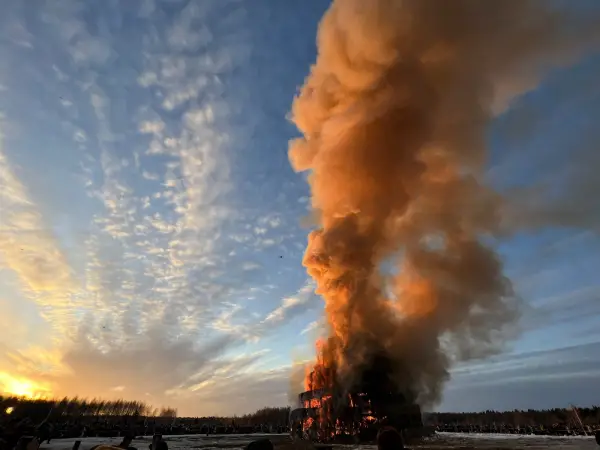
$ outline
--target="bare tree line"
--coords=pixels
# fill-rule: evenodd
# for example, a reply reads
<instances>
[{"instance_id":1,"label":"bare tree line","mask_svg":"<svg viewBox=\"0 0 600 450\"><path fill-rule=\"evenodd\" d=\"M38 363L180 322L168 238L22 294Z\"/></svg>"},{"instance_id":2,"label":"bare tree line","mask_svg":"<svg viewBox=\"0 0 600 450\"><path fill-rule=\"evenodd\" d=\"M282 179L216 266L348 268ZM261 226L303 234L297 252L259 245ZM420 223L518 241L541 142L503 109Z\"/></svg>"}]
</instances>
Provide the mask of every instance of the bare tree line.
<instances>
[{"instance_id":1,"label":"bare tree line","mask_svg":"<svg viewBox=\"0 0 600 450\"><path fill-rule=\"evenodd\" d=\"M158 418L177 418L178 412L176 408L166 406L157 408L143 401L90 399L83 399L78 397L58 399L28 399L11 396L7 397L0 396L0 415L14 415L43 419L51 412L52 420L57 420L60 416L66 419L73 418L105 417ZM574 411L568 407L539 410L532 409L524 410L502 411L489 410L480 412L442 413L426 413L426 422L432 425L450 424L464 426L470 425L485 426L501 425L514 426L540 426L551 427L557 424L568 424L574 421ZM234 423L241 426L254 426L264 424L287 426L290 411L290 407L264 407L252 413L232 416L211 416L178 418L177 423L220 423L229 424ZM581 407L577 411L582 423L586 425L600 425L600 406Z\"/></svg>"},{"instance_id":2,"label":"bare tree line","mask_svg":"<svg viewBox=\"0 0 600 450\"><path fill-rule=\"evenodd\" d=\"M0 395L0 414L24 416L43 419L50 413L54 421L59 417L70 418L101 417L162 418L175 418L179 415L177 409L172 407L165 407L157 408L143 401L133 401L121 399L116 400L90 399L75 397L71 398L65 397L61 399L30 399L12 396L4 397ZM264 407L252 413L238 416L211 416L182 418L178 421L186 421L190 419L200 422L213 422L234 423L242 425L276 424L282 426L287 425L290 409L289 407Z\"/></svg>"},{"instance_id":3,"label":"bare tree line","mask_svg":"<svg viewBox=\"0 0 600 450\"><path fill-rule=\"evenodd\" d=\"M59 400L43 399L29 399L11 396L7 397L0 396L0 411L10 414L14 412L31 417L45 416L51 410L54 417L60 416L71 417L106 416L139 417L177 417L177 409L169 407L156 408L149 404L141 401L131 401L122 399L114 400L71 398L65 397Z\"/></svg>"},{"instance_id":4,"label":"bare tree line","mask_svg":"<svg viewBox=\"0 0 600 450\"><path fill-rule=\"evenodd\" d=\"M427 415L427 422L433 425L439 425L448 424L462 426L476 425L477 426L485 426L504 425L516 427L538 426L551 427L556 425L577 424L575 413L572 408L554 408L539 410L532 409L524 410L502 411L489 410L480 412L446 413L432 413ZM577 413L583 424L592 426L600 424L600 406L585 407L578 408Z\"/></svg>"}]
</instances>

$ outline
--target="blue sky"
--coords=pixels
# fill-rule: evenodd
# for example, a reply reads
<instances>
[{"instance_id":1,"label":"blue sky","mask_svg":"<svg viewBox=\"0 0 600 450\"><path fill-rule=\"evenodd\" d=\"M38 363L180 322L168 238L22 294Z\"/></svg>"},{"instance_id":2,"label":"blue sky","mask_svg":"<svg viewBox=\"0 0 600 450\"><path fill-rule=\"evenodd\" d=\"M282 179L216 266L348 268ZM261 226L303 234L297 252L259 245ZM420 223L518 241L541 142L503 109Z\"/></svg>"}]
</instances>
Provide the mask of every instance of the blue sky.
<instances>
[{"instance_id":1,"label":"blue sky","mask_svg":"<svg viewBox=\"0 0 600 450\"><path fill-rule=\"evenodd\" d=\"M292 365L311 356L323 306L301 264L307 232L301 221L309 213L309 192L305 175L293 173L287 158L288 140L298 134L285 116L316 55L315 38L318 23L329 1L286 2L270 0L137 0L132 2L51 0L37 2L9 0L0 21L0 327L0 390L22 393L142 398L156 405L178 406L181 414L243 413L265 405L287 404ZM497 245L507 270L526 306L520 325L521 334L501 356L457 367L439 409L448 410L554 407L598 402L596 381L600 373L600 285L595 269L600 266L598 183L597 131L593 123L600 106L599 57L593 55L570 67L554 71L533 91L518 97L492 124L488 133L490 154L489 181L518 205L520 230ZM523 187L538 187L544 195L533 197Z\"/></svg>"}]
</instances>

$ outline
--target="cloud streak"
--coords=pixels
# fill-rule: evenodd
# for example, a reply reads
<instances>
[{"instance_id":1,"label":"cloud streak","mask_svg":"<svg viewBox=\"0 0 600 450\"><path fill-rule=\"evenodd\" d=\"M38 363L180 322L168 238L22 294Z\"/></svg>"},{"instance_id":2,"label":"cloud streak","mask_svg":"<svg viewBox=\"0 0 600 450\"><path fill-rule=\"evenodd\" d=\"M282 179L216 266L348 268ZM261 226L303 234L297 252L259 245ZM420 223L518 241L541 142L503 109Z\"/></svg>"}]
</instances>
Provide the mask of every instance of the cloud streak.
<instances>
[{"instance_id":1,"label":"cloud streak","mask_svg":"<svg viewBox=\"0 0 600 450\"><path fill-rule=\"evenodd\" d=\"M52 232L46 225L43 218L36 205L29 195L25 187L16 176L3 149L2 136L0 129L0 204L2 208L0 215L0 258L5 268L13 272L18 277L23 291L42 308L43 313L59 332L63 333L68 325L64 312L71 307L72 295L77 288L73 275L66 256Z\"/></svg>"}]
</instances>

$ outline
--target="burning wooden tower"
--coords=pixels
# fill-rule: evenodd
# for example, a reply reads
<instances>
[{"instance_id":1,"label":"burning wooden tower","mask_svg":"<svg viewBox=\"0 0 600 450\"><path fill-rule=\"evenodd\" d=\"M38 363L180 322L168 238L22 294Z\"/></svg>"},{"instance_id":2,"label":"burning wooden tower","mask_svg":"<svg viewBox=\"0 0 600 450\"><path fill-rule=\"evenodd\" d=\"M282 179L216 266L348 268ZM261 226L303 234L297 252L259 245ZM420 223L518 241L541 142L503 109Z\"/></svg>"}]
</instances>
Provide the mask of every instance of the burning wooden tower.
<instances>
[{"instance_id":1,"label":"burning wooden tower","mask_svg":"<svg viewBox=\"0 0 600 450\"><path fill-rule=\"evenodd\" d=\"M362 442L374 440L380 427L387 425L392 426L408 436L423 435L423 425L420 407L411 396L401 392L393 381L393 369L390 359L384 355L377 355L371 359L370 364L366 365L354 383L347 387L342 386L336 375L335 365L327 367L319 364L307 375L307 387L312 388L298 395L301 407L292 411L290 419L292 433L295 438L306 439L321 442Z\"/></svg>"}]
</instances>

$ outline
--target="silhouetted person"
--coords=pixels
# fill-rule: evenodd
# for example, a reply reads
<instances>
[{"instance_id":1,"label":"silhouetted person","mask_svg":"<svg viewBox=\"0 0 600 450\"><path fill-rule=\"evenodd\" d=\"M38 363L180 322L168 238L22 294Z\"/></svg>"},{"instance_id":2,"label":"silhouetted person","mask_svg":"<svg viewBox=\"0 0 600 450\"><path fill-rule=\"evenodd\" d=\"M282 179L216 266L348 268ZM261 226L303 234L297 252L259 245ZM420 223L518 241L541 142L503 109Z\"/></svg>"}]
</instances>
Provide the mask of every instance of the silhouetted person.
<instances>
[{"instance_id":1,"label":"silhouetted person","mask_svg":"<svg viewBox=\"0 0 600 450\"><path fill-rule=\"evenodd\" d=\"M44 442L45 440L49 445L50 443L53 431L54 428L52 424L46 421L43 421L36 429L36 433L35 433L39 438L40 442Z\"/></svg>"},{"instance_id":2,"label":"silhouetted person","mask_svg":"<svg viewBox=\"0 0 600 450\"><path fill-rule=\"evenodd\" d=\"M149 447L150 450L168 450L168 445L166 441L162 440L160 440L153 444L150 444Z\"/></svg>"},{"instance_id":3,"label":"silhouetted person","mask_svg":"<svg viewBox=\"0 0 600 450\"><path fill-rule=\"evenodd\" d=\"M135 447L131 447L130 445L133 439L133 436L131 435L126 435L125 437L124 435L122 442L117 446L120 448L130 450L137 450Z\"/></svg>"},{"instance_id":4,"label":"silhouetted person","mask_svg":"<svg viewBox=\"0 0 600 450\"><path fill-rule=\"evenodd\" d=\"M162 434L156 433L153 437L152 444L149 445L149 449L152 450L168 450L168 445L163 439Z\"/></svg>"},{"instance_id":5,"label":"silhouetted person","mask_svg":"<svg viewBox=\"0 0 600 450\"><path fill-rule=\"evenodd\" d=\"M402 437L398 431L395 428L388 426L381 428L378 433L377 438L377 444L378 450L401 450L405 448Z\"/></svg>"},{"instance_id":6,"label":"silhouetted person","mask_svg":"<svg viewBox=\"0 0 600 450\"><path fill-rule=\"evenodd\" d=\"M265 438L250 442L246 447L246 450L274 450L274 446L270 440Z\"/></svg>"},{"instance_id":7,"label":"silhouetted person","mask_svg":"<svg viewBox=\"0 0 600 450\"><path fill-rule=\"evenodd\" d=\"M596 443L600 446L600 430L597 430L595 433L595 439Z\"/></svg>"}]
</instances>

